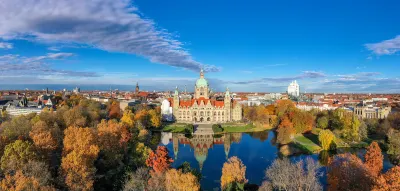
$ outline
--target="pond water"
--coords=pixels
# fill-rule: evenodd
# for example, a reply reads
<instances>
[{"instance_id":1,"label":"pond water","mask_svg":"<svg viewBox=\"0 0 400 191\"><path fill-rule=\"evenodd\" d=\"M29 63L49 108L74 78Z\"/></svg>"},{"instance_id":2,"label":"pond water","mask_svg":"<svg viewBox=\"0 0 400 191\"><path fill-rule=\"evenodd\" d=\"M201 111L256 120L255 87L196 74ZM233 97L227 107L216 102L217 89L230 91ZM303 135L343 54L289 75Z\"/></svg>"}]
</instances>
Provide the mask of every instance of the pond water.
<instances>
[{"instance_id":1,"label":"pond water","mask_svg":"<svg viewBox=\"0 0 400 191\"><path fill-rule=\"evenodd\" d=\"M229 157L236 156L241 159L246 166L246 177L251 184L261 185L265 175L266 168L270 166L274 160L279 157L279 151L278 146L275 142L275 133L272 131L268 131L252 133L228 133L220 135L214 135L212 130L197 130L192 136L188 137L183 134L173 133L161 133L161 140L160 144L165 146L169 149L169 154L174 160L172 166L176 168L186 161L189 162L192 168L197 168L202 174L201 186L203 190L219 190L220 186L220 180L223 165ZM310 155L304 154L289 157L293 161L304 160L307 156L319 161L322 157L317 154ZM322 185L326 188L326 177L325 168L320 169L324 173L320 180ZM387 169L392 166L385 156L384 168ZM366 151L362 150L352 151L361 156Z\"/></svg>"}]
</instances>

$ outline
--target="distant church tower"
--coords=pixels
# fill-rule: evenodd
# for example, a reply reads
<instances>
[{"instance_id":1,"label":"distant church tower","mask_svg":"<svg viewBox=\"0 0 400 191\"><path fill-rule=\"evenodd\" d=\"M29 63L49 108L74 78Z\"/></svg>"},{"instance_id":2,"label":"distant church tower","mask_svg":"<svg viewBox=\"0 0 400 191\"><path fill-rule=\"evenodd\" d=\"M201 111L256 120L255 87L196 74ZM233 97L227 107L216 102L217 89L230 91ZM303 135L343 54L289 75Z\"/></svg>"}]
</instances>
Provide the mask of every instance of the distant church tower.
<instances>
[{"instance_id":1,"label":"distant church tower","mask_svg":"<svg viewBox=\"0 0 400 191\"><path fill-rule=\"evenodd\" d=\"M138 94L139 92L139 87L138 82L137 82L135 90L135 93Z\"/></svg>"},{"instance_id":2,"label":"distant church tower","mask_svg":"<svg viewBox=\"0 0 400 191\"><path fill-rule=\"evenodd\" d=\"M224 100L224 104L226 116L226 121L231 121L231 99L230 95L229 88L226 88L226 90Z\"/></svg>"}]
</instances>

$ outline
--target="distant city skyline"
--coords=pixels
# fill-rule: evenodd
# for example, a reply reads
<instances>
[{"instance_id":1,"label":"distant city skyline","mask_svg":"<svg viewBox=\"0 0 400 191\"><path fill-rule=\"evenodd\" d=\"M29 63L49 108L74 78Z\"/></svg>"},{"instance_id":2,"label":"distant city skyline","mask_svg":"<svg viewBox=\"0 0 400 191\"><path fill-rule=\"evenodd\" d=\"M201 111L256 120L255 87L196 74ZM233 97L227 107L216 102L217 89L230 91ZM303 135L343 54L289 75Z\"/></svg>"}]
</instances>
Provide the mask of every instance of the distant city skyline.
<instances>
[{"instance_id":1,"label":"distant city skyline","mask_svg":"<svg viewBox=\"0 0 400 191\"><path fill-rule=\"evenodd\" d=\"M60 90L64 88L79 86L84 90L89 87L107 90L107 87L132 87L133 92L137 81L143 90L171 90L177 85L183 90L185 85L192 87L197 79L200 68L204 68L210 85L221 93L227 86L234 92L285 92L291 81L296 80L300 86L300 92L383 93L400 93L400 29L398 11L399 1L350 1L341 0L332 2L320 1L245 1L214 1L108 0L95 1L67 0L48 1L44 0L4 0L0 10L0 89L4 90L8 87L44 87L53 86Z\"/></svg>"}]
</instances>

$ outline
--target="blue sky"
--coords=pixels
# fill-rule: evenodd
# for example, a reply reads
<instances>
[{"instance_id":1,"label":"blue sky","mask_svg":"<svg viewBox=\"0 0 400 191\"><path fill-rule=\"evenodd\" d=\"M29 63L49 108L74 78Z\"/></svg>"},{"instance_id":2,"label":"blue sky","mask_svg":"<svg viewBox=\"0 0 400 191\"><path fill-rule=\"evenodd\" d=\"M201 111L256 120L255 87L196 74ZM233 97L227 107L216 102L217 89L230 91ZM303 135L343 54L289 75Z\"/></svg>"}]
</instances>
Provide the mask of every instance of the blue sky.
<instances>
[{"instance_id":1,"label":"blue sky","mask_svg":"<svg viewBox=\"0 0 400 191\"><path fill-rule=\"evenodd\" d=\"M208 0L198 1L176 0L167 1L161 0L101 0L97 1L63 0L52 1L48 0L4 0L4 6L0 6L0 84L95 84L134 85L137 81L147 90L172 90L175 86L192 88L196 79L200 68L205 68L207 78L214 89L221 91L227 86L234 91L284 92L291 80L298 80L302 92L380 92L385 93L400 92L400 74L399 69L400 53L400 22L399 1L262 1Z\"/></svg>"}]
</instances>

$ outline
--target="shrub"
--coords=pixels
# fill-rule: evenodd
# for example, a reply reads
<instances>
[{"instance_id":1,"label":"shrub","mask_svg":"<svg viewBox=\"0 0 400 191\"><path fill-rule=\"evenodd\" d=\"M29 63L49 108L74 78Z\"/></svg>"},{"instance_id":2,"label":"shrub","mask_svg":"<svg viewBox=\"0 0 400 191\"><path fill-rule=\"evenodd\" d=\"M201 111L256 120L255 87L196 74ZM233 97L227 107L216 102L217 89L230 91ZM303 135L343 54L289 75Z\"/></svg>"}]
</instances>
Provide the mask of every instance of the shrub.
<instances>
[{"instance_id":1,"label":"shrub","mask_svg":"<svg viewBox=\"0 0 400 191\"><path fill-rule=\"evenodd\" d=\"M213 124L212 127L214 133L217 133L225 131L224 130L220 124Z\"/></svg>"},{"instance_id":2,"label":"shrub","mask_svg":"<svg viewBox=\"0 0 400 191\"><path fill-rule=\"evenodd\" d=\"M192 134L194 131L194 125L192 124L187 124L185 127L185 133L188 134Z\"/></svg>"}]
</instances>

